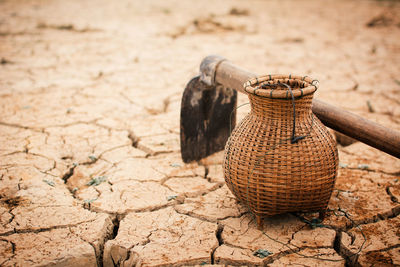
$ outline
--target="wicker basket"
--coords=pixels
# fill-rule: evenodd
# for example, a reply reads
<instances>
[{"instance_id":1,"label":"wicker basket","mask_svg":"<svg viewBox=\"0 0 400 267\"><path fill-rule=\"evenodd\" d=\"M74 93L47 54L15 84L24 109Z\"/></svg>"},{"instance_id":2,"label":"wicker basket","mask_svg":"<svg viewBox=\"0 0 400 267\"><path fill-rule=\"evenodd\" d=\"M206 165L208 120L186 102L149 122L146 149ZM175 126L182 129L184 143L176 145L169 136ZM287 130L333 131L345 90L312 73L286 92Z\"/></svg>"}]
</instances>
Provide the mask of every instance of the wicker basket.
<instances>
[{"instance_id":1,"label":"wicker basket","mask_svg":"<svg viewBox=\"0 0 400 267\"><path fill-rule=\"evenodd\" d=\"M338 166L338 155L335 141L326 128L311 111L313 94L317 89L317 82L307 77L287 75L270 75L256 78L245 83L245 88L251 104L251 111L233 131L225 147L224 174L226 182L232 193L256 215L257 223L261 225L263 217L289 212L302 211L321 211L320 216L325 211L334 187Z\"/></svg>"}]
</instances>

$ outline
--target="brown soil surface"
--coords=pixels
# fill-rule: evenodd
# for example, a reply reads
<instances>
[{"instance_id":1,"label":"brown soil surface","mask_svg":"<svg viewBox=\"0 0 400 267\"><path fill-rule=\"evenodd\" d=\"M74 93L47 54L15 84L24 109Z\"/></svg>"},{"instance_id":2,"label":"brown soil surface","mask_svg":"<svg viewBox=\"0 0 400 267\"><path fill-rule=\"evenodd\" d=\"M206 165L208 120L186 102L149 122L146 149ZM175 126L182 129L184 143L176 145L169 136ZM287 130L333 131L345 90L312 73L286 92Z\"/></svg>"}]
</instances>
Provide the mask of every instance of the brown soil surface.
<instances>
[{"instance_id":1,"label":"brown soil surface","mask_svg":"<svg viewBox=\"0 0 400 267\"><path fill-rule=\"evenodd\" d=\"M340 171L325 221L315 229L292 214L265 219L263 231L258 230L254 219L235 199L224 184L220 154L199 163L184 164L180 158L179 131L180 100L185 84L197 73L201 59L210 54L219 54L244 68L260 74L275 73L294 73L314 77L321 82L315 97L396 130L400 128L400 1L358 1L354 0L298 1L282 0L160 1L21 0L1 0L0 6L0 266L157 266L211 265L282 266L288 265L315 266L374 265L383 266L400 265L400 160L358 142L345 147L339 145ZM239 120L248 110L248 106L239 109ZM240 95L239 103L247 103L246 96Z\"/></svg>"}]
</instances>

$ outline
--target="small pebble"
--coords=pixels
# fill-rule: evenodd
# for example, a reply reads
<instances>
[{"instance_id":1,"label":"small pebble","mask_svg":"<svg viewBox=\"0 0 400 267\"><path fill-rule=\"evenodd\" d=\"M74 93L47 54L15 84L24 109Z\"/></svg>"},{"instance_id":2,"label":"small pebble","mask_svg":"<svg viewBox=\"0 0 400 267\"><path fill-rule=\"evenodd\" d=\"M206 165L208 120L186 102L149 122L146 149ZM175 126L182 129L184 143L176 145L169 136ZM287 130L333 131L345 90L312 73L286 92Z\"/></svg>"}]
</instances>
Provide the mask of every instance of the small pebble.
<instances>
[{"instance_id":1,"label":"small pebble","mask_svg":"<svg viewBox=\"0 0 400 267\"><path fill-rule=\"evenodd\" d=\"M95 199L88 199L84 200L84 203L89 204L95 201L96 200L97 200L97 198Z\"/></svg>"},{"instance_id":2,"label":"small pebble","mask_svg":"<svg viewBox=\"0 0 400 267\"><path fill-rule=\"evenodd\" d=\"M342 168L347 168L348 166L348 164L344 163L339 163L339 167Z\"/></svg>"},{"instance_id":3,"label":"small pebble","mask_svg":"<svg viewBox=\"0 0 400 267\"><path fill-rule=\"evenodd\" d=\"M273 254L273 253L267 250L261 249L257 249L259 250L255 251L253 255L259 257L259 258L263 258L267 257L272 254Z\"/></svg>"},{"instance_id":4,"label":"small pebble","mask_svg":"<svg viewBox=\"0 0 400 267\"><path fill-rule=\"evenodd\" d=\"M167 199L167 201L175 200L177 197L177 195L171 195L173 196L168 196Z\"/></svg>"},{"instance_id":5,"label":"small pebble","mask_svg":"<svg viewBox=\"0 0 400 267\"><path fill-rule=\"evenodd\" d=\"M365 164L359 164L357 168L360 169L365 170L369 169L369 165Z\"/></svg>"},{"instance_id":6,"label":"small pebble","mask_svg":"<svg viewBox=\"0 0 400 267\"><path fill-rule=\"evenodd\" d=\"M43 179L43 183L44 182L53 187L55 186L55 183L54 182L49 180Z\"/></svg>"}]
</instances>

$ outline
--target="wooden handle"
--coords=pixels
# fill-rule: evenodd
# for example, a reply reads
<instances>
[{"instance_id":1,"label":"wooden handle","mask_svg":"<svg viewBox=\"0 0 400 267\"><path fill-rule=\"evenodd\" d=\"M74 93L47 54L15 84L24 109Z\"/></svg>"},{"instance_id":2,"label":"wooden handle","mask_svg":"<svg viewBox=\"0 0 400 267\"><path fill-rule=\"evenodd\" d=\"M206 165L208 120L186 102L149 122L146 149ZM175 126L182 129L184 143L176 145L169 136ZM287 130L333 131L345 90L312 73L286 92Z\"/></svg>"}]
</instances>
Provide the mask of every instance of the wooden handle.
<instances>
[{"instance_id":1,"label":"wooden handle","mask_svg":"<svg viewBox=\"0 0 400 267\"><path fill-rule=\"evenodd\" d=\"M228 61L222 61L218 66L215 73L215 80L217 84L221 84L226 87L234 89L243 93L245 93L243 85L246 81L252 78L257 77L257 75L249 72L238 67L234 65Z\"/></svg>"},{"instance_id":2,"label":"wooden handle","mask_svg":"<svg viewBox=\"0 0 400 267\"><path fill-rule=\"evenodd\" d=\"M318 100L314 98L312 109L313 113L328 127L389 154L400 159L400 133L391 129L387 128L349 112L343 110ZM244 93L243 84L248 80L257 76L257 75L249 72L238 67L227 61L223 61L217 67L215 75L215 82L229 88L235 89L243 93Z\"/></svg>"},{"instance_id":3,"label":"wooden handle","mask_svg":"<svg viewBox=\"0 0 400 267\"><path fill-rule=\"evenodd\" d=\"M349 112L338 108L318 100L314 99L312 109L313 113L328 127L362 142L387 153L395 157L400 158L400 133L391 129L387 128Z\"/></svg>"}]
</instances>

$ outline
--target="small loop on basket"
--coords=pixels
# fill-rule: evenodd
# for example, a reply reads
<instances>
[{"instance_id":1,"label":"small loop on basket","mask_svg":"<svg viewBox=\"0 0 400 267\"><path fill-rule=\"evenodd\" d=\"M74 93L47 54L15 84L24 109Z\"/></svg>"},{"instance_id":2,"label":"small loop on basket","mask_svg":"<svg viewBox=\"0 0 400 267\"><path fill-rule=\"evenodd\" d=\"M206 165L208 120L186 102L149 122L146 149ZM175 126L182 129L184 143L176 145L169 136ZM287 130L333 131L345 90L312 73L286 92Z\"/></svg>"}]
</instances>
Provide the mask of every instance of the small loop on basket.
<instances>
[{"instance_id":1,"label":"small loop on basket","mask_svg":"<svg viewBox=\"0 0 400 267\"><path fill-rule=\"evenodd\" d=\"M312 81L311 84L312 85L315 87L316 90L318 87L319 81L315 79L315 80ZM315 81L317 84L314 84Z\"/></svg>"}]
</instances>

